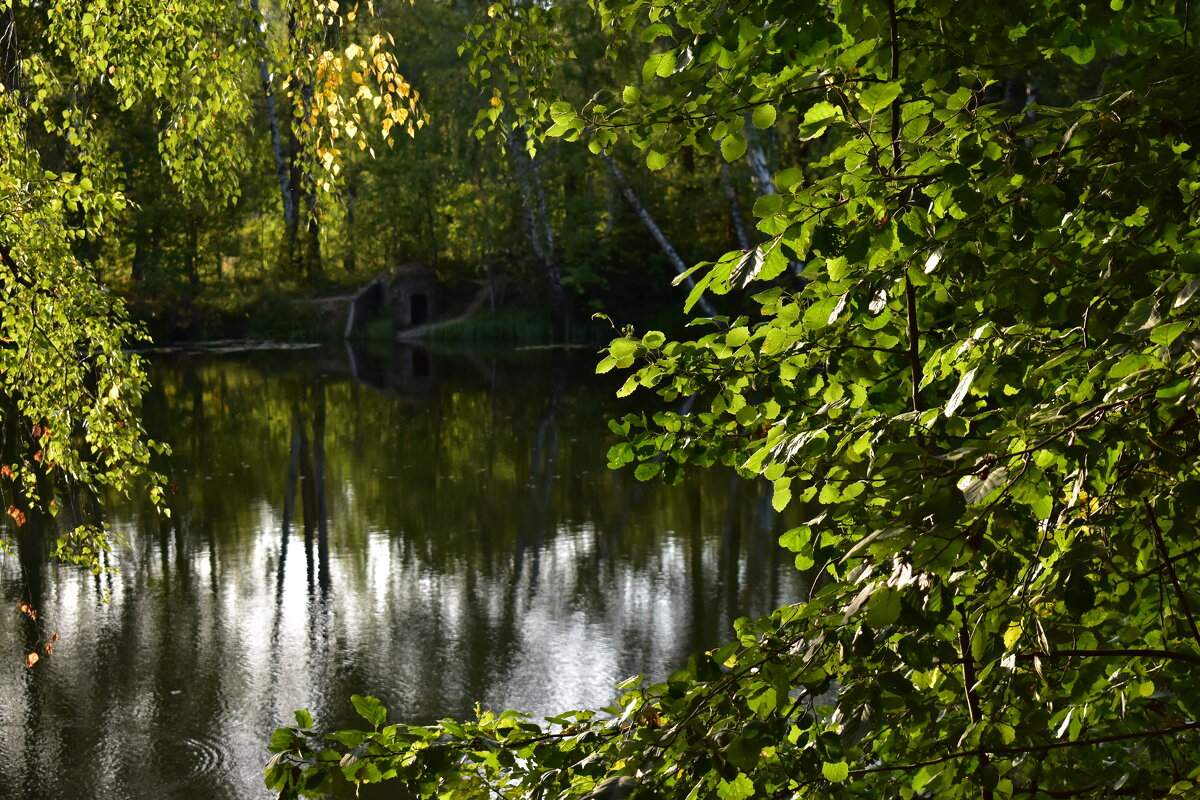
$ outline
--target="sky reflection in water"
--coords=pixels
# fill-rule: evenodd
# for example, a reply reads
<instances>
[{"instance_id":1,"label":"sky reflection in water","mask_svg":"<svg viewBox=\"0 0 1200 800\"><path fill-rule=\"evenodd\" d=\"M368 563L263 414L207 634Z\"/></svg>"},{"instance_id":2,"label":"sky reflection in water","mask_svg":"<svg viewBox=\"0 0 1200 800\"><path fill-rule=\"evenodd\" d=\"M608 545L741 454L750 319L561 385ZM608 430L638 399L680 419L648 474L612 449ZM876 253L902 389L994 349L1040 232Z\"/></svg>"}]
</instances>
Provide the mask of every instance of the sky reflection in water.
<instances>
[{"instance_id":1,"label":"sky reflection in water","mask_svg":"<svg viewBox=\"0 0 1200 800\"><path fill-rule=\"evenodd\" d=\"M0 798L268 797L260 778L269 733L297 708L311 708L320 726L354 724L349 694L375 694L390 708L391 719L417 722L470 714L474 703L543 715L568 708L606 706L615 683L637 672L663 677L695 651L726 641L735 617L761 614L798 597L805 587L775 539L787 524L772 514L766 489L719 472L697 473L678 488L636 483L628 471L607 471L605 418L620 412L607 382L591 374L592 353L455 356L401 350L383 361L333 352L155 357L146 414L152 433L173 445L164 466L175 486L170 521L135 500L109 504L109 521L132 545L113 554L119 574L97 579L70 567L43 565L37 538L24 529L19 554L0 561L0 577L9 611L0 616L0 636L9 654L0 660ZM29 620L14 608L25 590L33 594L46 630L63 636L54 655L30 671L21 661L35 640Z\"/></svg>"}]
</instances>

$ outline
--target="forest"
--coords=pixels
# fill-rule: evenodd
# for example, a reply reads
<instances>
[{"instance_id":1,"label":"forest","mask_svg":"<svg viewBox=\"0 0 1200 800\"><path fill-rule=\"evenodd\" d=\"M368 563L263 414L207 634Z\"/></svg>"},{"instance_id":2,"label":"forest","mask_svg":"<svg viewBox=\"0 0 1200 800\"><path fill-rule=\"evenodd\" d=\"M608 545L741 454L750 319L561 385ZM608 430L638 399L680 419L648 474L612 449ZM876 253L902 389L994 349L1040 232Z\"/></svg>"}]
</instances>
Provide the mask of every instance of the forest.
<instances>
[{"instance_id":1,"label":"forest","mask_svg":"<svg viewBox=\"0 0 1200 800\"><path fill-rule=\"evenodd\" d=\"M482 339L604 337L595 371L620 377L629 410L610 419L609 466L672 485L711 468L770 485L772 506L806 519L777 537L812 583L808 596L759 619L740 618L726 645L698 652L669 676L636 676L614 687L613 704L535 719L516 710L478 708L475 717L420 725L395 718L369 693L348 698L363 722L333 731L303 709L269 738L266 786L282 798L348 793L377 782L419 798L1081 798L1197 796L1200 638L1200 420L1197 416L1200 291L1197 11L1185 2L908 0L637 0L347 3L306 0L104 0L2 0L0 4L0 291L4 310L0 386L5 406L3 498L13 525L79 491L137 491L165 507L165 485L138 411L147 377L132 342L186 338L322 336L312 299L345 293L402 262L433 267L453 309L487 305ZM56 556L93 569L112 542L102 523L83 524L56 541Z\"/></svg>"},{"instance_id":2,"label":"forest","mask_svg":"<svg viewBox=\"0 0 1200 800\"><path fill-rule=\"evenodd\" d=\"M94 39L104 63L80 97L77 140L60 128L29 131L25 145L41 153L44 168L81 179L80 141L102 152L119 198L104 214L104 230L87 233L73 248L157 340L184 340L240 337L309 340L341 332L304 301L351 292L382 271L416 261L436 269L449 309L458 311L485 288L491 325L503 337L552 335L570 322L577 337L587 335L590 314L616 310L628 320L682 321L670 281L685 266L749 243L750 207L760 194L774 191L768 172L785 144L770 128L756 139L751 160L731 166L709 154L651 174L636 150L600 154L556 140L538 142L542 132L514 121L523 88L460 52L496 10L442 1L382 3L371 13L331 5L297 10L286 3L218 4L219 24L206 12L166 8L170 21L154 33L183 32L192 38L181 75L148 55L137 60L94 22L70 34L15 6L10 53L48 47L49 65L72 54L52 52L77 36ZM581 101L598 87L632 81L651 46L642 42L616 59L606 59L602 32L587 28L591 12L584 2L568 2L547 10L554 18L553 45L563 53L520 82L552 82L556 90ZM46 75L45 98L72 79L69 68ZM151 71L153 92L134 97L139 69ZM481 136L486 125L511 121L505 137ZM322 131L309 130L303 107L319 113ZM48 99L44 114L57 118L61 104ZM40 88L42 78L32 70L23 80ZM383 320L371 333L388 334Z\"/></svg>"}]
</instances>

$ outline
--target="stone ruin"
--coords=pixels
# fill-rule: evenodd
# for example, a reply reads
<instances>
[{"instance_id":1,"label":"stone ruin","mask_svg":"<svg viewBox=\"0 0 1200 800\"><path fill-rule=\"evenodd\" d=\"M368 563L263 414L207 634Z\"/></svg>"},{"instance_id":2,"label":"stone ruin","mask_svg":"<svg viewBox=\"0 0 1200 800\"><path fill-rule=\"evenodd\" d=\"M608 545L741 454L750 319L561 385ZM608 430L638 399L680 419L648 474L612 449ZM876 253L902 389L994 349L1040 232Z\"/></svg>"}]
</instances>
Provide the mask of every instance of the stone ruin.
<instances>
[{"instance_id":1,"label":"stone ruin","mask_svg":"<svg viewBox=\"0 0 1200 800\"><path fill-rule=\"evenodd\" d=\"M430 323L434 317L437 283L435 271L427 265L417 262L410 262L380 273L358 290L350 301L344 333L345 338L351 338L373 319L385 314L389 316L395 329L401 331L413 329Z\"/></svg>"}]
</instances>

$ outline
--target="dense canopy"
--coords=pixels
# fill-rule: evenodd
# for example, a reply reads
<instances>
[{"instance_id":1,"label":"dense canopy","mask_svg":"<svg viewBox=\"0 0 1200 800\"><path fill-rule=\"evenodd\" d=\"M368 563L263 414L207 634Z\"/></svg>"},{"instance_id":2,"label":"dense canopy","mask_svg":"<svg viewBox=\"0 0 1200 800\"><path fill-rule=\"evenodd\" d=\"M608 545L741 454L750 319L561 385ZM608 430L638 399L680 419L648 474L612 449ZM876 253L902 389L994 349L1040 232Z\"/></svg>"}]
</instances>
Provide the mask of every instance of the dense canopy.
<instances>
[{"instance_id":1,"label":"dense canopy","mask_svg":"<svg viewBox=\"0 0 1200 800\"><path fill-rule=\"evenodd\" d=\"M591 262L563 265L554 227L570 220L580 184L608 180L608 199L623 197L687 289L694 338L635 330L610 306L618 333L598 363L658 410L615 419L609 461L646 479L683 480L690 469L721 466L773 484L775 507L801 506L809 522L779 537L813 583L810 596L761 620L741 620L728 646L695 655L665 680L630 679L611 708L533 721L512 710L420 727L388 720L378 700L353 697L367 729L323 732L305 711L272 737L266 784L286 798L394 779L417 797L625 798L1142 797L1197 793L1200 647L1200 420L1197 415L1200 285L1198 56L1191 3L938 0L598 0L551 3L496 0L471 18L464 43L478 138L504 154L503 169L458 171L438 209L475 209L450 225L459 241L488 239L496 205L482 198L488 179L517 198L506 231L524 231L548 307L561 323L573 310L564 286L603 286ZM201 231L240 198L249 158L242 139L251 116L267 122L258 150L278 191L281 268L316 282L332 242L353 243L356 152L372 153L363 131L415 130L425 120L386 35L364 10L333 2L111 0L84 8L68 1L0 0L0 401L5 405L0 489L12 521L149 477L151 497L162 497L138 415L143 369L125 347L141 334L104 280L117 266L134 265L170 225L131 213L130 192L178 210L190 289L200 290ZM701 244L736 238L739 247L688 270L624 173L634 163L655 177ZM615 254L614 209L588 208L575 248ZM60 540L60 555L94 566L107 537L87 518ZM743 227L733 173L753 176L755 232ZM657 291L662 272L631 269L636 293ZM556 163L565 194L546 200L546 165ZM379 198L391 191L383 167L373 177ZM731 230L707 229L718 207ZM701 205L686 189L713 190ZM451 17L459 4L429 2Z\"/></svg>"},{"instance_id":2,"label":"dense canopy","mask_svg":"<svg viewBox=\"0 0 1200 800\"><path fill-rule=\"evenodd\" d=\"M1197 775L1199 629L1197 351L1200 233L1197 228L1197 56L1187 3L769 2L598 0L590 5L615 57L644 41L653 45L639 77L626 86L602 86L586 101L555 95L556 7L497 2L471 31L476 70L509 76L490 121L586 143L598 154L633 143L651 170L714 151L730 162L753 158L756 139L775 136L785 157L753 207L762 241L696 267L689 308L707 293L733 313L697 320L697 338L685 342L623 328L598 367L629 373L622 394L651 391L662 397L661 411L614 421L613 466L636 463L639 477L678 480L688 469L722 464L774 482L776 507L802 503L812 519L780 538L814 579L810 598L758 621L744 620L729 646L697 655L664 681L630 680L609 715L574 711L540 724L510 712L423 727L389 724L376 700L353 698L369 729L318 735L306 714L274 736L267 783L285 796L318 793L339 783L401 779L419 797L501 797L1107 797L1188 794Z\"/></svg>"}]
</instances>

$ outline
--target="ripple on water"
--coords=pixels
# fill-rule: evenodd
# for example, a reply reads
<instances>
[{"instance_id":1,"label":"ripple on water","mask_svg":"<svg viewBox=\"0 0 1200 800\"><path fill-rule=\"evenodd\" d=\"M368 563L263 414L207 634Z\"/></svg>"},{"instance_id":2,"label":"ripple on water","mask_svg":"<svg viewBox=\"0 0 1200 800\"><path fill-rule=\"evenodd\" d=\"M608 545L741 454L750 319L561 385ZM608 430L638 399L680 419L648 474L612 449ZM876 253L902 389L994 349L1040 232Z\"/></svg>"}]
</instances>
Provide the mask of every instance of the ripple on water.
<instances>
[{"instance_id":1,"label":"ripple on water","mask_svg":"<svg viewBox=\"0 0 1200 800\"><path fill-rule=\"evenodd\" d=\"M225 774L232 757L224 744L215 738L205 737L196 738L187 737L180 740L180 747L186 752L188 757L181 760L187 767L180 771L180 778L191 780L214 778Z\"/></svg>"}]
</instances>

